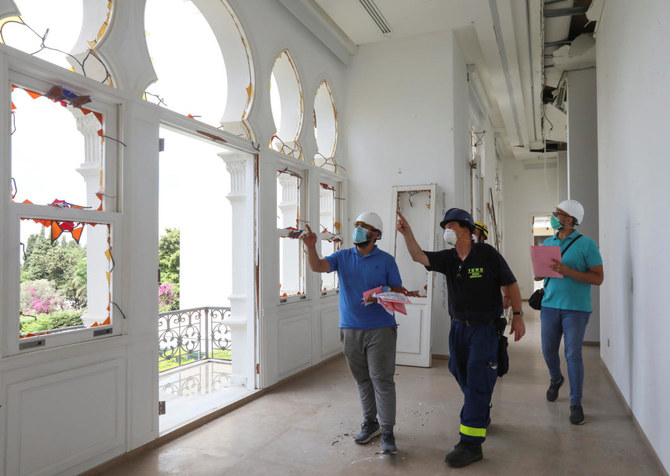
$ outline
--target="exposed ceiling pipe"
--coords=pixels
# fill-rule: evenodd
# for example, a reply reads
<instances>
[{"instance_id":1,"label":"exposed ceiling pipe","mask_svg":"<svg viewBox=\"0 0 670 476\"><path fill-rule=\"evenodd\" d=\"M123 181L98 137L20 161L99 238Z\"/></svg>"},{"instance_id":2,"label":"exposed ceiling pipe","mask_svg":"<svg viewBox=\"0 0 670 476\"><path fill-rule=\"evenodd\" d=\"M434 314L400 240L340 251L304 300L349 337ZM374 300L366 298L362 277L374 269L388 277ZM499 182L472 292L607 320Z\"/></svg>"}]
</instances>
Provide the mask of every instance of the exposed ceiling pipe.
<instances>
[{"instance_id":1,"label":"exposed ceiling pipe","mask_svg":"<svg viewBox=\"0 0 670 476\"><path fill-rule=\"evenodd\" d=\"M514 122L517 141L515 147L524 147L524 143L519 120L519 115L514 98L510 69L507 56L506 49L503 37L498 8L495 0L489 0L489 6L492 18L494 32L505 79L507 91L510 101Z\"/></svg>"},{"instance_id":2,"label":"exposed ceiling pipe","mask_svg":"<svg viewBox=\"0 0 670 476\"><path fill-rule=\"evenodd\" d=\"M530 13L530 7L529 0L526 0L526 14L527 26L528 44L529 66L531 93L531 107L533 118L533 142L538 140L536 117L536 110L535 87L534 80L533 61L531 36Z\"/></svg>"}]
</instances>

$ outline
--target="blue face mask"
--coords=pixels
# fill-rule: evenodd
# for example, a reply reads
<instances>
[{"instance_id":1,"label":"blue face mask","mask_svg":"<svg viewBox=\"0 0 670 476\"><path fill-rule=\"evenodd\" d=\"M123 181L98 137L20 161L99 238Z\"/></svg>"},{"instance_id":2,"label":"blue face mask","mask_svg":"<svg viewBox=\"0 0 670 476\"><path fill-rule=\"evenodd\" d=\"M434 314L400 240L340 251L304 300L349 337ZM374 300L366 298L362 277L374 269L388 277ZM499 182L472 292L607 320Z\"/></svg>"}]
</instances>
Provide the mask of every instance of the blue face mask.
<instances>
[{"instance_id":1,"label":"blue face mask","mask_svg":"<svg viewBox=\"0 0 670 476\"><path fill-rule=\"evenodd\" d=\"M550 218L550 224L553 230L558 230L563 227L563 226L559 220L559 219L552 215Z\"/></svg>"},{"instance_id":2,"label":"blue face mask","mask_svg":"<svg viewBox=\"0 0 670 476\"><path fill-rule=\"evenodd\" d=\"M360 227L356 227L353 232L353 243L356 244L360 244L365 242L368 241L367 236L368 230L364 228Z\"/></svg>"}]
</instances>

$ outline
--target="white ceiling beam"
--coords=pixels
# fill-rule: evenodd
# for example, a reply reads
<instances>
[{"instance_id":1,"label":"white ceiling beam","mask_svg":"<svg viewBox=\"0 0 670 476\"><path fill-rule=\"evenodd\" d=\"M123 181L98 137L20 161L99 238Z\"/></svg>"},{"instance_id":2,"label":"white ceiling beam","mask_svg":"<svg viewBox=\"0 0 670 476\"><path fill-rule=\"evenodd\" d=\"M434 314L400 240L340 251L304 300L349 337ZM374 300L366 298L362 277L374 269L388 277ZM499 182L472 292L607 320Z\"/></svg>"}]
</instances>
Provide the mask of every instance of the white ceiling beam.
<instances>
[{"instance_id":1,"label":"white ceiling beam","mask_svg":"<svg viewBox=\"0 0 670 476\"><path fill-rule=\"evenodd\" d=\"M279 0L293 15L346 65L350 63L350 56L355 55L358 47L351 40L314 0Z\"/></svg>"}]
</instances>

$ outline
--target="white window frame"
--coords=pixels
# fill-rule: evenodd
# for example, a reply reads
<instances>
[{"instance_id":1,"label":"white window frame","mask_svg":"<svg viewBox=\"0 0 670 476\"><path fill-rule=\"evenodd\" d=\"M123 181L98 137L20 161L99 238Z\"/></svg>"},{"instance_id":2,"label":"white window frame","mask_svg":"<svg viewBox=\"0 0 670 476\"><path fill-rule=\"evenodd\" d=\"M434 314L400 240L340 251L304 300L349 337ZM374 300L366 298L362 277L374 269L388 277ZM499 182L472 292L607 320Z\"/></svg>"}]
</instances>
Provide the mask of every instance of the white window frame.
<instances>
[{"instance_id":1,"label":"white window frame","mask_svg":"<svg viewBox=\"0 0 670 476\"><path fill-rule=\"evenodd\" d=\"M4 258L0 260L0 293L3 303L0 307L0 356L13 355L119 335L124 332L124 317L115 304L110 303L111 325L85 328L59 333L20 339L19 329L20 293L20 222L22 217L84 222L111 226L112 256L122 256L121 200L121 185L119 175L121 156L121 143L107 138L104 142L104 185L106 194L103 198L105 211L86 209L60 208L42 205L15 203L10 200L9 178L11 174L11 140L10 132L11 110L11 86L15 85L44 93L56 84L83 95L91 95L92 100L85 107L103 114L105 135L112 138L119 138L121 107L114 90L93 80L1 45L0 50L0 77L5 88L0 97L0 105L5 111L0 120L0 142L4 156L10 159L3 162L0 176L8 178L0 183L0 194L3 198L0 207L0 216L4 227L1 251ZM113 302L120 303L120 290L121 260L116 260L114 270L111 274L110 288Z\"/></svg>"}]
</instances>

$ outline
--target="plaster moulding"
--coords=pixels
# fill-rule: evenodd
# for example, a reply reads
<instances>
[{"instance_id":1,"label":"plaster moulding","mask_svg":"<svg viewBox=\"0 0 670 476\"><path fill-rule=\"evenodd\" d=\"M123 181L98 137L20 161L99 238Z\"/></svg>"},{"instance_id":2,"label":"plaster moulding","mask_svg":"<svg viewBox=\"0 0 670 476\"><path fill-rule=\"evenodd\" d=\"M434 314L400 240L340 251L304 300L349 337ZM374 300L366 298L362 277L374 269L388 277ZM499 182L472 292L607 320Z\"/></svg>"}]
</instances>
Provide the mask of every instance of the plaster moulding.
<instances>
[{"instance_id":1,"label":"plaster moulding","mask_svg":"<svg viewBox=\"0 0 670 476\"><path fill-rule=\"evenodd\" d=\"M110 25L124 25L128 28L110 28L97 45L96 50L109 66L118 87L127 91L135 97L141 97L147 87L158 79L152 65L145 39L144 20L144 2L125 2L121 1L114 4Z\"/></svg>"},{"instance_id":2,"label":"plaster moulding","mask_svg":"<svg viewBox=\"0 0 670 476\"><path fill-rule=\"evenodd\" d=\"M20 14L19 10L15 4L12 0L0 0L0 18L4 18L10 16L19 16Z\"/></svg>"}]
</instances>

